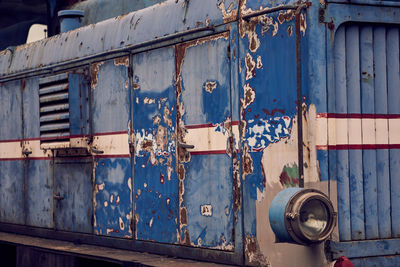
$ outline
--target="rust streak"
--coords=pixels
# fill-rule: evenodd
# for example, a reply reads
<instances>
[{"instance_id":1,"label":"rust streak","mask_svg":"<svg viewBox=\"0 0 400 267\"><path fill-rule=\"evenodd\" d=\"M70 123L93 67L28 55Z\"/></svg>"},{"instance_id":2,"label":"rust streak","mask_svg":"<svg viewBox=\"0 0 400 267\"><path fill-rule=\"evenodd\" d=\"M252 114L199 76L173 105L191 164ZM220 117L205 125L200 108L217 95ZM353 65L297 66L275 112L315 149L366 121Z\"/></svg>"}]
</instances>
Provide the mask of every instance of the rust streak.
<instances>
[{"instance_id":1,"label":"rust streak","mask_svg":"<svg viewBox=\"0 0 400 267\"><path fill-rule=\"evenodd\" d=\"M247 52L245 60L246 68L246 80L248 80L256 76L256 70L255 72L256 63L253 59L249 52L248 54Z\"/></svg>"},{"instance_id":2,"label":"rust streak","mask_svg":"<svg viewBox=\"0 0 400 267\"><path fill-rule=\"evenodd\" d=\"M100 69L100 66L104 64L104 62L98 62L96 63L92 63L90 66L90 71L91 85L91 89L93 89L93 90L97 87L98 81L98 73Z\"/></svg>"},{"instance_id":3,"label":"rust streak","mask_svg":"<svg viewBox=\"0 0 400 267\"><path fill-rule=\"evenodd\" d=\"M114 59L114 65L117 66L124 66L128 67L129 65L129 57L127 56L123 57L122 57Z\"/></svg>"},{"instance_id":4,"label":"rust streak","mask_svg":"<svg viewBox=\"0 0 400 267\"><path fill-rule=\"evenodd\" d=\"M206 82L204 87L205 91L209 92L207 93L212 93L213 91L214 90L215 90L217 86L217 82L215 81L208 81L210 82Z\"/></svg>"}]
</instances>

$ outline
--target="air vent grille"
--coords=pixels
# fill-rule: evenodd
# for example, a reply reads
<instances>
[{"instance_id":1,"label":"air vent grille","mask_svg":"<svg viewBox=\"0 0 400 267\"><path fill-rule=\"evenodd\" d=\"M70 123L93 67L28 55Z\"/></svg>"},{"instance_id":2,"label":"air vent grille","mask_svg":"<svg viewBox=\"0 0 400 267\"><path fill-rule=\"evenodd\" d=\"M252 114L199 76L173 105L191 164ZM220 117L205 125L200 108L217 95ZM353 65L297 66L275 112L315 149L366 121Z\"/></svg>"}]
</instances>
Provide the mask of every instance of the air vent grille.
<instances>
[{"instance_id":1,"label":"air vent grille","mask_svg":"<svg viewBox=\"0 0 400 267\"><path fill-rule=\"evenodd\" d=\"M59 146L65 146L69 144L70 128L69 83L67 74L63 74L47 78L44 78L39 81L39 91L40 113L40 130L41 144L46 144L50 145L53 144Z\"/></svg>"}]
</instances>

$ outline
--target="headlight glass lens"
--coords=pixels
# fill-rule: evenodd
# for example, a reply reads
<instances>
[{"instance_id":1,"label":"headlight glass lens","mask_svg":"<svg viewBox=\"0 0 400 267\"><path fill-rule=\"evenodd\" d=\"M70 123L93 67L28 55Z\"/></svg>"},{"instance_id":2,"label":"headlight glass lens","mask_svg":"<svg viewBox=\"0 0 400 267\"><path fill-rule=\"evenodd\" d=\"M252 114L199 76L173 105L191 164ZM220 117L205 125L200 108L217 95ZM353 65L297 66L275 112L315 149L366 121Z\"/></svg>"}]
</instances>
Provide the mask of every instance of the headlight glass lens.
<instances>
[{"instance_id":1,"label":"headlight glass lens","mask_svg":"<svg viewBox=\"0 0 400 267\"><path fill-rule=\"evenodd\" d=\"M307 236L312 239L317 239L324 231L326 227L329 220L329 216L328 209L325 204L321 201L317 199L313 199L306 202L302 207L300 211L300 228L303 233Z\"/></svg>"}]
</instances>

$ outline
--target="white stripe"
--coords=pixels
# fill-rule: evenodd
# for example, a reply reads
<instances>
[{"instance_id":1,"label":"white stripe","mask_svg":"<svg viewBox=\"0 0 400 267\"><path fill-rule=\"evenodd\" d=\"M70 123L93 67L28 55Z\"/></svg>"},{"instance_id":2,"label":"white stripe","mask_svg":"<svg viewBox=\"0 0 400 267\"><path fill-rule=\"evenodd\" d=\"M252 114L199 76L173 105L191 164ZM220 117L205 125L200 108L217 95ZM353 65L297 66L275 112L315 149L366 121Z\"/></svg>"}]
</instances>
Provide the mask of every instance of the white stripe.
<instances>
[{"instance_id":1,"label":"white stripe","mask_svg":"<svg viewBox=\"0 0 400 267\"><path fill-rule=\"evenodd\" d=\"M335 141L335 145L348 144L348 125L347 119L342 120L340 119L335 119L335 124L336 139L332 139L329 135L328 140L329 145L331 145L331 141ZM328 121L332 120L329 117Z\"/></svg>"},{"instance_id":2,"label":"white stripe","mask_svg":"<svg viewBox=\"0 0 400 267\"><path fill-rule=\"evenodd\" d=\"M0 158L21 158L22 154L22 149L21 142L17 141L18 142L14 142L0 143Z\"/></svg>"},{"instance_id":3,"label":"white stripe","mask_svg":"<svg viewBox=\"0 0 400 267\"><path fill-rule=\"evenodd\" d=\"M365 144L372 144L377 143L376 138L375 130L376 128L374 119L362 119L362 143Z\"/></svg>"},{"instance_id":4,"label":"white stripe","mask_svg":"<svg viewBox=\"0 0 400 267\"><path fill-rule=\"evenodd\" d=\"M189 149L187 150L193 152L208 151L208 152L226 150L228 144L229 132L225 130L226 131L220 132L222 131L216 131L217 126L211 126L213 127L195 128L186 130L188 131L184 138L185 143L189 145L194 145L194 149ZM238 147L239 129L238 125L232 125L232 132L236 141L236 146L235 144L236 150Z\"/></svg>"},{"instance_id":5,"label":"white stripe","mask_svg":"<svg viewBox=\"0 0 400 267\"><path fill-rule=\"evenodd\" d=\"M400 144L400 119L392 120L394 119L390 120L389 121L389 144Z\"/></svg>"},{"instance_id":6,"label":"white stripe","mask_svg":"<svg viewBox=\"0 0 400 267\"><path fill-rule=\"evenodd\" d=\"M129 141L129 136L126 132L126 134L121 134L103 135L95 136L93 140L93 146L96 150L103 151L104 156L105 155L127 155L130 153L129 150L129 144L128 139Z\"/></svg>"},{"instance_id":7,"label":"white stripe","mask_svg":"<svg viewBox=\"0 0 400 267\"><path fill-rule=\"evenodd\" d=\"M334 118L318 117L317 115L316 128L317 132L316 139L316 145L318 146L347 145L345 144L356 145L363 144L367 145L382 144L400 144L400 119L380 119L382 118L375 119L365 118L361 119L345 118Z\"/></svg>"},{"instance_id":8,"label":"white stripe","mask_svg":"<svg viewBox=\"0 0 400 267\"><path fill-rule=\"evenodd\" d=\"M389 142L388 120L384 119L377 119L376 121L375 119L376 135L376 142L379 144L388 144Z\"/></svg>"},{"instance_id":9,"label":"white stripe","mask_svg":"<svg viewBox=\"0 0 400 267\"><path fill-rule=\"evenodd\" d=\"M348 127L348 143L351 144L362 144L362 126L361 119L347 119Z\"/></svg>"}]
</instances>

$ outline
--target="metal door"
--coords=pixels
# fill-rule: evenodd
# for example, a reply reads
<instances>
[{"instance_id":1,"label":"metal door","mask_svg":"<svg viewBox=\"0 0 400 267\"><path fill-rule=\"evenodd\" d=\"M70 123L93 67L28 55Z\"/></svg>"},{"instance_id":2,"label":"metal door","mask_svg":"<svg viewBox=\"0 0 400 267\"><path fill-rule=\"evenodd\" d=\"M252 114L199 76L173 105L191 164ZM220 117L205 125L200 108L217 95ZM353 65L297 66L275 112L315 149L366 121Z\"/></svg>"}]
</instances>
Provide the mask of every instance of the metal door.
<instances>
[{"instance_id":1,"label":"metal door","mask_svg":"<svg viewBox=\"0 0 400 267\"><path fill-rule=\"evenodd\" d=\"M177 45L176 50L177 118L177 144L179 188L179 226L180 242L184 244L226 250L233 250L234 244L233 193L232 162L231 152L233 148L232 137L230 71L229 48L229 32Z\"/></svg>"},{"instance_id":2,"label":"metal door","mask_svg":"<svg viewBox=\"0 0 400 267\"><path fill-rule=\"evenodd\" d=\"M174 85L175 61L173 47L167 47L134 55L132 59L133 67L133 77L132 86L134 91L133 108L133 124L135 139L134 194L135 207L136 237L141 240L151 240L159 242L172 243L177 243L178 203L178 181L175 168L176 163L175 156L176 98Z\"/></svg>"},{"instance_id":3,"label":"metal door","mask_svg":"<svg viewBox=\"0 0 400 267\"><path fill-rule=\"evenodd\" d=\"M76 160L66 159L64 160L56 160L54 163L54 219L55 230L59 230L88 233L92 233L92 215L93 211L92 198L92 159L84 160L85 159Z\"/></svg>"}]
</instances>

